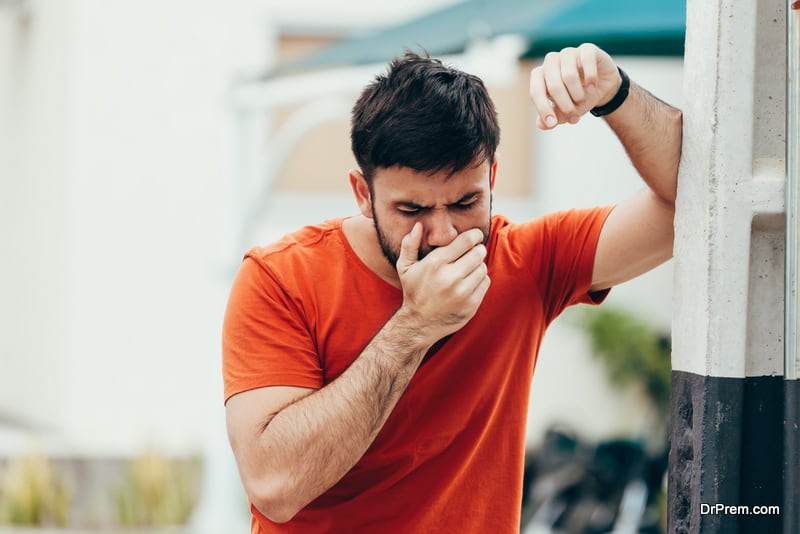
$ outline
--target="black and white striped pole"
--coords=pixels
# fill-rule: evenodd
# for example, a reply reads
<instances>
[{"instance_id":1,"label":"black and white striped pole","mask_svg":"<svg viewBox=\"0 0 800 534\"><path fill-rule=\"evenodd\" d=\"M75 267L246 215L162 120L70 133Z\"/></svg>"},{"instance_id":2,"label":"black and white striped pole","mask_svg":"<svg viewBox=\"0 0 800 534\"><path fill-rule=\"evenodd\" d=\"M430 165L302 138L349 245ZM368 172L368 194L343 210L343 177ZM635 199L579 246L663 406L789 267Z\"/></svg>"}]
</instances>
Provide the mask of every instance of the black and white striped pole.
<instances>
[{"instance_id":1,"label":"black and white striped pole","mask_svg":"<svg viewBox=\"0 0 800 534\"><path fill-rule=\"evenodd\" d=\"M743 2L732 0L688 0L685 64L684 142L677 204L673 322L673 357L668 514L669 533L796 533L800 530L784 530L784 373L784 276L785 224L784 217L786 82L786 0Z\"/></svg>"}]
</instances>

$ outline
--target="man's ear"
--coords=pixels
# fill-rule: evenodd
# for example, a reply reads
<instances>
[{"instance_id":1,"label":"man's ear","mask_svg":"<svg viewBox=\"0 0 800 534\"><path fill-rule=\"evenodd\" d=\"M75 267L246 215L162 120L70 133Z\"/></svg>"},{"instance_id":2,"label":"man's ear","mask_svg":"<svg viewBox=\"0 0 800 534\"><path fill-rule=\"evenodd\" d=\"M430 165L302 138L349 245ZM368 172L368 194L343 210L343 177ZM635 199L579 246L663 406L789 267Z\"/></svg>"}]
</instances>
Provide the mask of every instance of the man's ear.
<instances>
[{"instance_id":1,"label":"man's ear","mask_svg":"<svg viewBox=\"0 0 800 534\"><path fill-rule=\"evenodd\" d=\"M493 191L495 184L496 174L497 176L498 158L496 153L493 158L493 162L490 168L490 191Z\"/></svg>"},{"instance_id":2,"label":"man's ear","mask_svg":"<svg viewBox=\"0 0 800 534\"><path fill-rule=\"evenodd\" d=\"M350 184L360 211L366 218L373 218L373 211L371 194L369 186L363 174L357 169L351 169L348 174Z\"/></svg>"}]
</instances>

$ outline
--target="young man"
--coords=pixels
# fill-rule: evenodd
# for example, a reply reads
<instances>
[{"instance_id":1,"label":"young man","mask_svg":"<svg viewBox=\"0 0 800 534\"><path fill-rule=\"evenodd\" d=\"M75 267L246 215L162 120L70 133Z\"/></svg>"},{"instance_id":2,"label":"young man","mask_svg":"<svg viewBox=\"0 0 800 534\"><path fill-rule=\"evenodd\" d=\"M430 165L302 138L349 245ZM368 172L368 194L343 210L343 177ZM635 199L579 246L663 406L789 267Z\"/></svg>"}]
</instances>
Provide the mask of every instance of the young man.
<instances>
[{"instance_id":1,"label":"young man","mask_svg":"<svg viewBox=\"0 0 800 534\"><path fill-rule=\"evenodd\" d=\"M577 121L588 111L603 116L621 140L648 188L617 207L568 211L516 225L490 211L498 164L494 154L500 136L494 108L480 79L411 53L392 62L388 72L365 89L352 111L352 147L360 168L348 175L361 214L302 229L269 247L252 249L246 256L230 296L223 334L225 393L229 436L253 513L252 532L518 532L528 396L538 348L547 325L569 304L601 302L608 288L649 270L671 257L676 180L681 144L681 114L631 82L607 54L590 43L549 54L531 74L531 93L542 130Z\"/></svg>"}]
</instances>

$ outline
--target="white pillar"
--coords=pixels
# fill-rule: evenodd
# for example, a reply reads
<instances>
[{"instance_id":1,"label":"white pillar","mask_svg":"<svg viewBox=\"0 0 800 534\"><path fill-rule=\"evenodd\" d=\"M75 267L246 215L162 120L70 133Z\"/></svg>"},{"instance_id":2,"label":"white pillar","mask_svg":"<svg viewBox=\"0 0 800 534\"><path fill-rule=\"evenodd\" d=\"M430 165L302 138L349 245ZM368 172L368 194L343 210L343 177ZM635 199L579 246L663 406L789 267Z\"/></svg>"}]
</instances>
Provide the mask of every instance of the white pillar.
<instances>
[{"instance_id":1,"label":"white pillar","mask_svg":"<svg viewBox=\"0 0 800 534\"><path fill-rule=\"evenodd\" d=\"M780 516L701 515L701 504L744 505L780 505L782 456L783 290L783 223L785 76L785 8L782 0L764 0L756 2L693 0L688 1L685 70L684 142L677 203L673 324L673 375L669 498L670 532L780 531Z\"/></svg>"}]
</instances>

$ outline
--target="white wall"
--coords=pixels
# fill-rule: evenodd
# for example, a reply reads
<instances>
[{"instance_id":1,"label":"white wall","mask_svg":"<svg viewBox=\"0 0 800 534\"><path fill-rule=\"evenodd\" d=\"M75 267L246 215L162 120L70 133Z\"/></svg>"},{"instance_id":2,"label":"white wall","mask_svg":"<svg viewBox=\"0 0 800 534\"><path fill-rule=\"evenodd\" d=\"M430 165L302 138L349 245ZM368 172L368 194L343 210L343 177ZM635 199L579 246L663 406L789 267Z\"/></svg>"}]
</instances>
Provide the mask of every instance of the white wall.
<instances>
[{"instance_id":1,"label":"white wall","mask_svg":"<svg viewBox=\"0 0 800 534\"><path fill-rule=\"evenodd\" d=\"M282 23L294 26L306 25L327 27L368 28L393 24L413 18L441 7L462 2L466 0L405 0L401 2L376 2L372 0L342 0L335 2L327 0L265 0L273 16Z\"/></svg>"},{"instance_id":2,"label":"white wall","mask_svg":"<svg viewBox=\"0 0 800 534\"><path fill-rule=\"evenodd\" d=\"M137 451L147 442L174 451L197 450L204 439L211 411L221 410L221 390L217 385L220 321L228 280L220 262L220 200L231 172L229 85L237 76L261 69L267 62L269 13L264 1L240 1L234 10L225 2L160 1L42 0L31 4L29 23L21 27L14 14L0 11L0 103L3 171L0 178L3 219L0 316L3 326L0 383L0 410L50 424L57 432L45 432L64 447L86 453L113 454Z\"/></svg>"},{"instance_id":3,"label":"white wall","mask_svg":"<svg viewBox=\"0 0 800 534\"><path fill-rule=\"evenodd\" d=\"M51 425L64 418L65 383L57 378L62 373L68 333L67 311L68 207L64 201L67 190L66 169L69 157L67 149L68 112L66 91L69 31L63 21L71 11L67 4L55 2L35 19L27 20L17 8L0 8L0 252L0 413L35 426Z\"/></svg>"}]
</instances>

